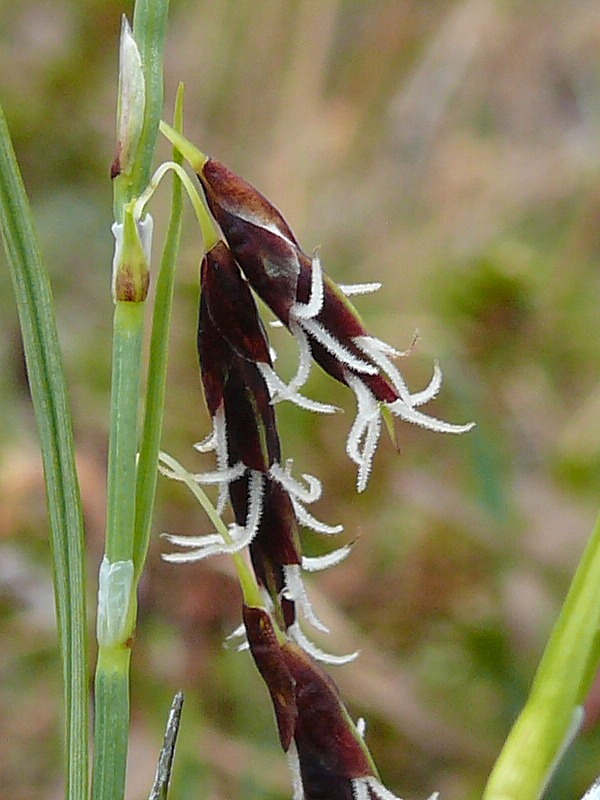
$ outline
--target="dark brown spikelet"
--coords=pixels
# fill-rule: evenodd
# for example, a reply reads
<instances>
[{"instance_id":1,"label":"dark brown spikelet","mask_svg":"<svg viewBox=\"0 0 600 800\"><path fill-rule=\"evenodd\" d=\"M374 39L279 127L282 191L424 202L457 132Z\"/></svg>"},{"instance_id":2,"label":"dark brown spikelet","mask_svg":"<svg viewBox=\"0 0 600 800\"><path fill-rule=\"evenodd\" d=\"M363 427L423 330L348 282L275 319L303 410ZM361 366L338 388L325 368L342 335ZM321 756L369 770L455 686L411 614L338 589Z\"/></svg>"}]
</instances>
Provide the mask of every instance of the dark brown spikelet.
<instances>
[{"instance_id":1,"label":"dark brown spikelet","mask_svg":"<svg viewBox=\"0 0 600 800\"><path fill-rule=\"evenodd\" d=\"M223 390L225 414L227 422L227 442L231 466L241 462L248 468L266 473L273 463L280 461L280 445L276 427L274 411L266 383L256 365L235 356Z\"/></svg>"},{"instance_id":2,"label":"dark brown spikelet","mask_svg":"<svg viewBox=\"0 0 600 800\"><path fill-rule=\"evenodd\" d=\"M223 403L223 393L233 358L233 352L216 327L209 312L205 293L201 292L200 296L197 341L198 355L206 403L211 416L213 418Z\"/></svg>"},{"instance_id":3,"label":"dark brown spikelet","mask_svg":"<svg viewBox=\"0 0 600 800\"><path fill-rule=\"evenodd\" d=\"M263 501L263 510L257 534L251 543L249 549L253 567L260 585L266 588L273 602L275 619L282 629L287 630L295 621L295 604L282 594L285 587L283 566L301 564L301 550L295 513L288 493L282 486L271 479L267 479Z\"/></svg>"},{"instance_id":4,"label":"dark brown spikelet","mask_svg":"<svg viewBox=\"0 0 600 800\"><path fill-rule=\"evenodd\" d=\"M201 288L198 329L198 352L207 405L212 417L223 405L227 426L227 444L231 466L240 462L250 469L267 472L272 464L280 459L280 448L273 408L268 388L257 363L271 363L265 334L252 296L228 250L224 245L219 244L204 257L201 268Z\"/></svg>"},{"instance_id":5,"label":"dark brown spikelet","mask_svg":"<svg viewBox=\"0 0 600 800\"><path fill-rule=\"evenodd\" d=\"M265 610L245 606L244 611L244 622L251 651L257 667L267 686L273 702L282 746L287 752L293 739L296 747L305 800L353 800L352 780L377 774L370 756L341 700L335 683L305 652L292 642L279 645L269 614Z\"/></svg>"},{"instance_id":6,"label":"dark brown spikelet","mask_svg":"<svg viewBox=\"0 0 600 800\"><path fill-rule=\"evenodd\" d=\"M297 299L297 283L302 267L306 268L310 266L311 261L301 250L291 230L278 210L261 194L249 184L218 161L209 158L198 176L203 186L210 210L220 226L235 258L255 291L284 323L288 323L290 309Z\"/></svg>"},{"instance_id":7,"label":"dark brown spikelet","mask_svg":"<svg viewBox=\"0 0 600 800\"><path fill-rule=\"evenodd\" d=\"M257 307L248 285L244 279L228 247L220 241L205 255L201 267L201 288L208 310L215 325L221 335L241 358L254 362L271 364L268 342L262 321L259 316Z\"/></svg>"},{"instance_id":8,"label":"dark brown spikelet","mask_svg":"<svg viewBox=\"0 0 600 800\"><path fill-rule=\"evenodd\" d=\"M340 698L338 689L331 677L306 653L294 643L289 642L282 647L286 664L294 680L298 718L295 735L304 787L307 793L307 784L314 785L314 791L310 798L327 797L326 788L357 778L374 774L374 767L367 750ZM333 796L342 798L347 796L343 793ZM324 786L318 786L322 779Z\"/></svg>"}]
</instances>

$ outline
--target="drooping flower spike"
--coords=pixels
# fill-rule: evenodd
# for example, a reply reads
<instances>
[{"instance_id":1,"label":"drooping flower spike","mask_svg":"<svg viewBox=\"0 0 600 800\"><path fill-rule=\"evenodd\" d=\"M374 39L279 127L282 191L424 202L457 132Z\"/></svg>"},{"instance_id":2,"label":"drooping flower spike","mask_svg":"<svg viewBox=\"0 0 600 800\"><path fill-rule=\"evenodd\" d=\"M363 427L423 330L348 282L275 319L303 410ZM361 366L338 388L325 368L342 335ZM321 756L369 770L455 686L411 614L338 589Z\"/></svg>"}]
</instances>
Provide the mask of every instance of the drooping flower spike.
<instances>
[{"instance_id":1,"label":"drooping flower spike","mask_svg":"<svg viewBox=\"0 0 600 800\"><path fill-rule=\"evenodd\" d=\"M300 395L314 359L333 377L351 388L357 399L358 415L350 430L346 450L358 466L358 491L366 486L384 415L390 414L433 430L460 433L472 427L449 424L421 413L419 407L435 397L441 385L441 372L436 364L430 384L422 391L411 394L394 361L405 354L370 336L347 296L371 291L376 285L338 286L322 271L319 258L305 255L284 219L265 197L220 164L201 155L195 165L212 214L228 244L221 243L210 221L203 233L207 252L202 265L198 350L207 405L213 421L212 433L197 449L217 452L217 470L193 476L168 457L162 455L163 469L188 485L206 509L210 505L197 484L212 483L219 486L219 513L229 498L236 521L227 529L214 509L209 513L218 532L201 537L167 537L188 552L170 553L168 561L195 561L217 552L233 554L244 598L243 635L272 698L282 747L286 751L293 776L294 800L399 800L383 786L363 738L364 724L351 722L334 682L312 659L341 664L358 655L331 657L308 642L297 621L300 614L318 629L327 630L311 610L300 569L318 569L339 561L348 553L348 545L317 560L302 557L298 532L299 523L328 535L342 529L319 522L304 507L321 496L321 482L309 475L294 479L291 462L282 463L273 403L286 398L305 408L330 413L336 409ZM297 373L287 385L273 371L273 357L250 287L265 301L300 343ZM253 570L238 551L248 547Z\"/></svg>"},{"instance_id":2,"label":"drooping flower spike","mask_svg":"<svg viewBox=\"0 0 600 800\"><path fill-rule=\"evenodd\" d=\"M354 724L341 700L335 683L308 655L294 643L289 641L282 644L276 633L268 613L263 609L244 606L244 622L251 652L272 699L282 748L287 754L293 778L295 800L399 800L381 782L375 765L362 737L363 727Z\"/></svg>"},{"instance_id":3,"label":"drooping flower spike","mask_svg":"<svg viewBox=\"0 0 600 800\"><path fill-rule=\"evenodd\" d=\"M218 223L236 260L252 287L299 342L299 370L288 386L277 391L275 399L296 399L299 390L308 377L311 357L329 374L352 389L357 399L358 414L348 436L347 453L358 466L358 491L365 489L380 433L382 405L399 418L437 432L464 433L474 425L455 425L425 414L418 407L435 398L441 385L442 375L437 363L429 385L421 392L410 392L395 362L404 354L369 334L347 296L323 271L318 256L309 257L303 251L282 215L264 196L218 161L206 159L198 173L211 212Z\"/></svg>"}]
</instances>

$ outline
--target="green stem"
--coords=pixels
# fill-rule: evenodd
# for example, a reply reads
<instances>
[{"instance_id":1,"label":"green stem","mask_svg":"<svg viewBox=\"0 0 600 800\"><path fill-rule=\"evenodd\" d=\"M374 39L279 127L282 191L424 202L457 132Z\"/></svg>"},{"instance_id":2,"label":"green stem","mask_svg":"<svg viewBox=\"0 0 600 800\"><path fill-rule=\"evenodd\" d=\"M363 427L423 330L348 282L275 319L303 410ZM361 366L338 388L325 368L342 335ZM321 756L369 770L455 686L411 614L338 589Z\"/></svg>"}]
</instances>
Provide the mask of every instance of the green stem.
<instances>
[{"instance_id":1,"label":"green stem","mask_svg":"<svg viewBox=\"0 0 600 800\"><path fill-rule=\"evenodd\" d=\"M136 587L143 564L138 563L136 576L134 570L136 507L136 463L138 440L138 405L140 396L144 302L125 302L125 300L145 300L145 292L137 291L145 263L141 243L127 240L125 225L121 263L116 264L116 299L113 334L113 359L109 445L106 553L100 572L98 615L98 634L99 650L96 671L94 766L92 788L93 800L122 800L125 786L129 719L129 674L130 648L136 621ZM140 53L145 85L145 102L142 129L131 168L114 180L113 187L115 218L120 223L124 217L124 209L143 192L150 179L156 139L163 101L163 55L169 0L137 0L134 15L133 35ZM129 276L133 282L133 296L126 297Z\"/></svg>"},{"instance_id":2,"label":"green stem","mask_svg":"<svg viewBox=\"0 0 600 800\"><path fill-rule=\"evenodd\" d=\"M100 649L99 653L95 683L96 712L95 725L95 754L101 753L104 769L94 773L92 800L106 799L123 800L126 774L126 760L122 757L127 751L129 712L129 673L130 651L128 647L117 649Z\"/></svg>"},{"instance_id":3,"label":"green stem","mask_svg":"<svg viewBox=\"0 0 600 800\"><path fill-rule=\"evenodd\" d=\"M118 302L115 307L114 321L112 387L110 416L111 426L109 443L106 554L110 563L133 559L133 536L135 511L138 404L140 391L144 303Z\"/></svg>"},{"instance_id":4,"label":"green stem","mask_svg":"<svg viewBox=\"0 0 600 800\"><path fill-rule=\"evenodd\" d=\"M483 800L538 800L564 747L568 742L579 707L587 695L599 662L598 635L600 624L600 516L583 555L539 666L526 704L510 733L488 781Z\"/></svg>"},{"instance_id":5,"label":"green stem","mask_svg":"<svg viewBox=\"0 0 600 800\"><path fill-rule=\"evenodd\" d=\"M111 396L106 545L107 567L125 567L126 583L109 582L103 592L102 571L99 595L98 624L99 651L96 669L93 800L121 800L124 792L127 756L127 744L129 721L129 667L130 643L135 627L135 585L133 581L133 560L136 483L137 430L138 403L140 390L144 303L116 302L114 317L112 389ZM103 626L100 619L111 620ZM132 568L127 574L127 564Z\"/></svg>"},{"instance_id":6,"label":"green stem","mask_svg":"<svg viewBox=\"0 0 600 800\"><path fill-rule=\"evenodd\" d=\"M86 800L88 791L88 700L85 569L83 523L79 487L75 463L72 425L48 275L43 265L27 196L21 177L4 115L0 107L0 224L20 321L32 399L40 438L48 505L55 599L63 677L66 761L65 796L68 800Z\"/></svg>"},{"instance_id":7,"label":"green stem","mask_svg":"<svg viewBox=\"0 0 600 800\"><path fill-rule=\"evenodd\" d=\"M202 233L205 252L211 249L220 239L216 225L209 211L190 177L181 166L181 154L175 148L175 156L180 160L171 162L164 162L156 171L150 183L145 191L138 199L136 204L139 215L155 191L161 180L168 171L173 171L178 177L186 191L191 202Z\"/></svg>"}]
</instances>

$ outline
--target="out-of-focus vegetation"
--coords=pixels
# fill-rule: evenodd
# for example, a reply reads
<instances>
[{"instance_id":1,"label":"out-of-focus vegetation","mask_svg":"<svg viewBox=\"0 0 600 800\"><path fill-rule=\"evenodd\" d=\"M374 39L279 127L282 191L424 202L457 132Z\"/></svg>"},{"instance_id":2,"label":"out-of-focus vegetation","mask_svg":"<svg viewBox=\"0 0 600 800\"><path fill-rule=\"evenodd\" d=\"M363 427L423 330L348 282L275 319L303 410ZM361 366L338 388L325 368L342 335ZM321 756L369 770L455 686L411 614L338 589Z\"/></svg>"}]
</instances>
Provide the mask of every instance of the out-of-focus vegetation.
<instances>
[{"instance_id":1,"label":"out-of-focus vegetation","mask_svg":"<svg viewBox=\"0 0 600 800\"><path fill-rule=\"evenodd\" d=\"M374 334L402 348L420 331L420 343L403 366L413 387L427 382L432 359L438 355L447 376L435 412L449 421L478 421L475 432L455 439L400 425L401 454L382 441L368 490L358 498L343 442L354 411L350 393L315 370L308 395L346 406L348 413L331 420L282 406L278 410L285 455L326 482L318 514L330 523L342 522L355 549L346 563L310 581L315 604L334 632L323 645L338 652L361 648L361 658L333 673L353 713L368 717L368 740L387 785L409 798L440 789L443 800L475 800L519 706L596 513L600 491L600 225L600 8L594 0L446 0L174 1L167 55L167 109L179 79L187 85L186 134L252 182L281 208L308 252L318 245L325 268L340 282L384 280L384 291L357 302ZM110 340L111 189L108 174L112 158L119 16L131 8L114 0L0 2L0 89L51 273L74 411L90 553L90 599L102 547ZM248 656L223 648L224 636L239 623L239 596L227 560L180 568L161 563L159 532L208 532L208 522L180 487L161 482L152 552L140 599L140 624L133 657L133 724L128 797L147 797L170 697L178 687L187 693L172 799L279 800L290 796L288 770L279 750L268 696ZM0 735L0 795L17 800L60 796L59 679L40 462L7 272L0 268ZM179 272L164 447L196 471L214 466L189 448L210 429L200 391L194 344L200 238L190 214ZM595 726L600 700L592 692L588 727L565 760L547 797L577 798L600 769L600 732ZM293 371L295 350L281 332L273 333L281 364ZM161 238L167 191L152 208Z\"/></svg>"}]
</instances>

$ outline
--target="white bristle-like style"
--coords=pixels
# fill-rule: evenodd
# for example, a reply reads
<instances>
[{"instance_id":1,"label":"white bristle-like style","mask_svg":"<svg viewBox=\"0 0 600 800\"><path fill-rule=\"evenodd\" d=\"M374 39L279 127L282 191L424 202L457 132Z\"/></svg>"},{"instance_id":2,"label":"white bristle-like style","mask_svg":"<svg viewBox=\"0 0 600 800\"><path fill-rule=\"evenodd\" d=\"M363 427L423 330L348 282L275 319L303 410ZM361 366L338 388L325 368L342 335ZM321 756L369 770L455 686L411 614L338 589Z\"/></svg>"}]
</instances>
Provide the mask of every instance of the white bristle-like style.
<instances>
[{"instance_id":1,"label":"white bristle-like style","mask_svg":"<svg viewBox=\"0 0 600 800\"><path fill-rule=\"evenodd\" d=\"M288 628L288 634L302 649L316 660L331 665L341 665L346 664L356 659L359 655L359 651L345 655L341 655L329 654L318 647L306 637L297 621Z\"/></svg>"},{"instance_id":2,"label":"white bristle-like style","mask_svg":"<svg viewBox=\"0 0 600 800\"><path fill-rule=\"evenodd\" d=\"M381 289L383 284L380 282L372 282L370 283L342 284L337 284L339 290L348 297L373 293Z\"/></svg>"},{"instance_id":3,"label":"white bristle-like style","mask_svg":"<svg viewBox=\"0 0 600 800\"><path fill-rule=\"evenodd\" d=\"M343 545L343 546L321 556L310 557L306 556L302 556L302 568L307 572L312 572L321 571L337 565L343 561L348 556L351 551L351 545Z\"/></svg>"},{"instance_id":4,"label":"white bristle-like style","mask_svg":"<svg viewBox=\"0 0 600 800\"><path fill-rule=\"evenodd\" d=\"M286 754L289 768L292 775L292 781L293 795L292 800L305 800L305 796L303 788L302 781L299 758L295 742L292 742Z\"/></svg>"}]
</instances>

